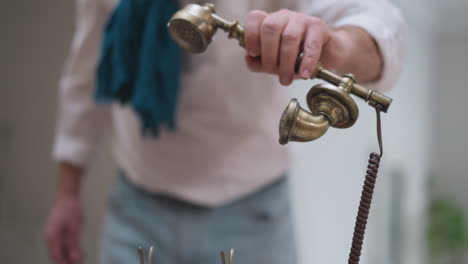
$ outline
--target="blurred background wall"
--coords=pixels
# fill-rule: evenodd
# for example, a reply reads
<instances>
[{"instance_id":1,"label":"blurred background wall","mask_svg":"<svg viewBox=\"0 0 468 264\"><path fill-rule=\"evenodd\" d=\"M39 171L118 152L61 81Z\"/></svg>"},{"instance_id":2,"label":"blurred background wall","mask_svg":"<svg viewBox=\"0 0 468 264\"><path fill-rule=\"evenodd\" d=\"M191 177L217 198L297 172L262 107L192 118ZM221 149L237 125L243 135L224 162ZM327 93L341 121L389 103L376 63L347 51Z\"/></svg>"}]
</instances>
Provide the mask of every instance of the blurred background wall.
<instances>
[{"instance_id":1,"label":"blurred background wall","mask_svg":"<svg viewBox=\"0 0 468 264\"><path fill-rule=\"evenodd\" d=\"M18 1L3 1L0 10L0 26L3 33L0 52L2 60L1 67L2 92L0 109L0 263L13 263L21 261L41 264L50 263L42 234L42 228L52 201L55 188L55 167L51 160L51 146L54 132L57 86L64 61L68 51L74 29L74 1L44 1L20 0ZM107 151L104 150L87 176L82 195L86 218L86 228L82 241L87 254L87 263L94 263L100 219L105 203L105 196L108 189L110 178L114 171Z\"/></svg>"},{"instance_id":2,"label":"blurred background wall","mask_svg":"<svg viewBox=\"0 0 468 264\"><path fill-rule=\"evenodd\" d=\"M388 114L383 115L384 154L365 243L363 263L384 264L428 264L426 245L426 224L429 220L428 209L434 197L448 200L468 212L468 177L466 177L468 120L465 107L468 91L465 77L468 73L468 22L464 17L468 2L461 0L439 1L397 0L410 25L409 53L401 80L389 94L395 100ZM29 262L39 264L49 263L42 235L42 228L52 199L55 186L55 168L50 159L50 149L54 128L57 84L74 28L74 1L44 1L19 0L2 2L0 13L0 27L3 31L0 52L1 63L0 144L0 258L2 263ZM293 181L292 188L301 264L322 263L346 263L352 232L369 153L377 150L374 111L364 103L359 103L361 117L353 128L345 130L331 130L320 140L306 144L293 144L297 159L292 171ZM105 148L87 176L82 197L87 218L83 242L87 255L87 263L94 263L98 234L107 192L114 168ZM298 82L291 90L291 96L297 97L304 106L304 97L313 82Z\"/></svg>"}]
</instances>

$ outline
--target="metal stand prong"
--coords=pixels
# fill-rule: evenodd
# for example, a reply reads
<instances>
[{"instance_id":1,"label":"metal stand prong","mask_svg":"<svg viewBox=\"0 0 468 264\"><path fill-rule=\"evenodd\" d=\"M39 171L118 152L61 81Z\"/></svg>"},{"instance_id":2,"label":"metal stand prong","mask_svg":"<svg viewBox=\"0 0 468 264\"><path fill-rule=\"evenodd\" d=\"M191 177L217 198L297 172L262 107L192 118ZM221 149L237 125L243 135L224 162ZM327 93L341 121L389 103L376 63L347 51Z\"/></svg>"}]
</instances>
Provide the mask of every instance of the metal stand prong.
<instances>
[{"instance_id":1,"label":"metal stand prong","mask_svg":"<svg viewBox=\"0 0 468 264\"><path fill-rule=\"evenodd\" d=\"M230 253L229 264L233 264L234 250L232 247L230 250Z\"/></svg>"},{"instance_id":2,"label":"metal stand prong","mask_svg":"<svg viewBox=\"0 0 468 264\"><path fill-rule=\"evenodd\" d=\"M148 264L152 264L152 257L154 252L154 248L152 245L149 250L148 259Z\"/></svg>"},{"instance_id":3,"label":"metal stand prong","mask_svg":"<svg viewBox=\"0 0 468 264\"><path fill-rule=\"evenodd\" d=\"M140 262L140 264L145 264L145 261L143 249L140 247L139 246L138 251Z\"/></svg>"},{"instance_id":4,"label":"metal stand prong","mask_svg":"<svg viewBox=\"0 0 468 264\"><path fill-rule=\"evenodd\" d=\"M222 251L220 252L221 256L222 264L227 264L226 256L224 251Z\"/></svg>"}]
</instances>

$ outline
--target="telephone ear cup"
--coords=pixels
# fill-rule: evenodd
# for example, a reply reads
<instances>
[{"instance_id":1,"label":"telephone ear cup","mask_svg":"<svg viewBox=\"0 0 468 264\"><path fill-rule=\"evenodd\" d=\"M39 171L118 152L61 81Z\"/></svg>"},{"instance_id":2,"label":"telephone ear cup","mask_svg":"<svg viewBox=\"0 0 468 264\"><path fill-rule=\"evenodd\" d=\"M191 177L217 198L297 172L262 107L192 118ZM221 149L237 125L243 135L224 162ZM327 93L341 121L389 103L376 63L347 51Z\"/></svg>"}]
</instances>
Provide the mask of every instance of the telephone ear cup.
<instances>
[{"instance_id":1,"label":"telephone ear cup","mask_svg":"<svg viewBox=\"0 0 468 264\"><path fill-rule=\"evenodd\" d=\"M304 142L312 141L321 137L327 132L330 124L329 119L325 115L318 113L320 114L315 115L301 108L296 99L291 99L281 118L279 129L280 138L279 141L281 145L287 144L289 141Z\"/></svg>"}]
</instances>

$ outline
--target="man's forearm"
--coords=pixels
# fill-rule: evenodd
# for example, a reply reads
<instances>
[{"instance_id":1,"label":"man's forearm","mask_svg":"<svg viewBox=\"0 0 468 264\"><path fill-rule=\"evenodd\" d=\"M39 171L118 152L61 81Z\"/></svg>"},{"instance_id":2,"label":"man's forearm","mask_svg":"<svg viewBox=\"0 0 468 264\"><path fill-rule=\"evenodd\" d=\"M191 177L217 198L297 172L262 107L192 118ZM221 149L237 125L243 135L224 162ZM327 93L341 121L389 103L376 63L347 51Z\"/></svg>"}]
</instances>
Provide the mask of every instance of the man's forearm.
<instances>
[{"instance_id":1,"label":"man's forearm","mask_svg":"<svg viewBox=\"0 0 468 264\"><path fill-rule=\"evenodd\" d=\"M321 61L325 67L335 70L341 74L350 73L354 74L358 82L368 82L378 80L382 72L383 66L383 60L377 45L371 36L364 30L358 27L350 26L337 28L332 30L330 41L325 46L321 57Z\"/></svg>"},{"instance_id":2,"label":"man's forearm","mask_svg":"<svg viewBox=\"0 0 468 264\"><path fill-rule=\"evenodd\" d=\"M80 191L81 179L83 173L83 169L70 163L66 162L60 162L58 166L58 177L57 196L78 196Z\"/></svg>"}]
</instances>

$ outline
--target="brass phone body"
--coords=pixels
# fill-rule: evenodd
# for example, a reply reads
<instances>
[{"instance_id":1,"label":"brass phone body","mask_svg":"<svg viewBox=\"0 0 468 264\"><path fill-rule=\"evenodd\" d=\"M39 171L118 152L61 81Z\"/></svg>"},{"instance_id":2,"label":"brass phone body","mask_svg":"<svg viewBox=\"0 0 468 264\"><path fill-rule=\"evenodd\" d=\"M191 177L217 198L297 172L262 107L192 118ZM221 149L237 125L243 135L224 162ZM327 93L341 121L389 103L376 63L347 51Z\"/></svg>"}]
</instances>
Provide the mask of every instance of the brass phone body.
<instances>
[{"instance_id":1,"label":"brass phone body","mask_svg":"<svg viewBox=\"0 0 468 264\"><path fill-rule=\"evenodd\" d=\"M280 144L285 144L291 141L305 142L314 140L324 135L330 126L337 128L347 128L352 126L356 121L359 115L358 107L349 94L353 94L361 98L374 107L380 104L382 112L387 112L393 99L357 84L351 74L341 76L318 65L310 79L318 78L326 81L333 85L316 85L309 92L307 96L307 103L311 112L302 109L296 99L292 99L282 115L279 128ZM182 9L175 13L168 24L169 31L173 39L183 48L191 52L200 53L206 50L218 28L228 33L228 37L237 39L240 46L244 47L244 28L236 21L229 21L222 18L217 15L213 4L200 5L196 4L189 4ZM302 54L299 54L296 63L296 68L301 63Z\"/></svg>"}]
</instances>

